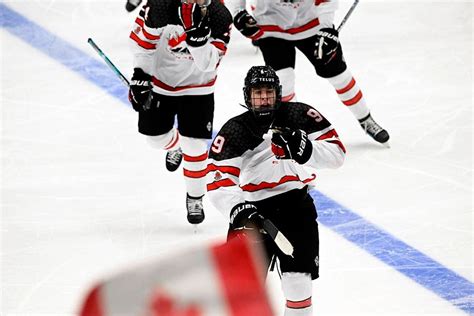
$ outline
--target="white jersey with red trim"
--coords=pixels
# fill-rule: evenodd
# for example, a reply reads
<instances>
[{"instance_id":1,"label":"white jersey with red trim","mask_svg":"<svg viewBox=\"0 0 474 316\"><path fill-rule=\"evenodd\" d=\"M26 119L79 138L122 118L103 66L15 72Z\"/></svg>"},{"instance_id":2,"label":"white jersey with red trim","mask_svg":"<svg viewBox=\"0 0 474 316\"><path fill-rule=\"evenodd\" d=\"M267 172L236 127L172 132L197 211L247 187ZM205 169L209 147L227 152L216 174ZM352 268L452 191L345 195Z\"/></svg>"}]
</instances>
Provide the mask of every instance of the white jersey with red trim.
<instances>
[{"instance_id":1,"label":"white jersey with red trim","mask_svg":"<svg viewBox=\"0 0 474 316\"><path fill-rule=\"evenodd\" d=\"M217 76L217 68L226 51L229 40L232 18L226 7L218 0L213 0L207 8L207 13L210 19L211 36L206 44L200 47L191 47L186 44L186 34L179 20L178 9L181 4L181 0L150 0L142 9L135 21L134 27L130 35L132 41L134 54L134 68L140 68L152 76L153 90L159 94L170 95L202 95L214 93L214 86Z\"/></svg>"},{"instance_id":2,"label":"white jersey with red trim","mask_svg":"<svg viewBox=\"0 0 474 316\"><path fill-rule=\"evenodd\" d=\"M249 1L250 13L255 19L260 27L261 31L252 38L257 39L267 37L272 37L281 38L289 40L300 40L314 35L320 29L326 27L332 27L335 13L338 7L338 0L256 0ZM234 17L239 12L247 8L247 2L244 0L226 0L226 4Z\"/></svg>"},{"instance_id":3,"label":"white jersey with red trim","mask_svg":"<svg viewBox=\"0 0 474 316\"><path fill-rule=\"evenodd\" d=\"M261 126L252 112L248 111L229 120L222 128L214 139L209 152L207 183L208 197L216 208L228 216L233 206L244 201L258 201L296 189L300 189L316 179L315 169L328 168L336 168L342 165L345 155L345 149L336 132L329 122L315 109L307 104L301 103L284 102L276 109L272 127L305 130L313 146L312 157L303 166L292 160L280 160L276 158L271 149L271 136L268 132L268 126Z\"/></svg>"}]
</instances>

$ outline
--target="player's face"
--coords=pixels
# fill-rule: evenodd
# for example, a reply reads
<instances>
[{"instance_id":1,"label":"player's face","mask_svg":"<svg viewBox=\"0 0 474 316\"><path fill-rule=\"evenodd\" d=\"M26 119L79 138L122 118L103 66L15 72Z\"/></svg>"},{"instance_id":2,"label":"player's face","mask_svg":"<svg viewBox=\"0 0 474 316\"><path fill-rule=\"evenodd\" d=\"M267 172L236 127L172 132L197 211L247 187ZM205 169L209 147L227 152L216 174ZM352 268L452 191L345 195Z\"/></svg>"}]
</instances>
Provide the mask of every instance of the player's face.
<instances>
[{"instance_id":1,"label":"player's face","mask_svg":"<svg viewBox=\"0 0 474 316\"><path fill-rule=\"evenodd\" d=\"M251 100L252 106L254 110L263 110L273 108L275 104L276 98L276 93L275 89L271 87L262 86L260 87L256 87L251 89Z\"/></svg>"}]
</instances>

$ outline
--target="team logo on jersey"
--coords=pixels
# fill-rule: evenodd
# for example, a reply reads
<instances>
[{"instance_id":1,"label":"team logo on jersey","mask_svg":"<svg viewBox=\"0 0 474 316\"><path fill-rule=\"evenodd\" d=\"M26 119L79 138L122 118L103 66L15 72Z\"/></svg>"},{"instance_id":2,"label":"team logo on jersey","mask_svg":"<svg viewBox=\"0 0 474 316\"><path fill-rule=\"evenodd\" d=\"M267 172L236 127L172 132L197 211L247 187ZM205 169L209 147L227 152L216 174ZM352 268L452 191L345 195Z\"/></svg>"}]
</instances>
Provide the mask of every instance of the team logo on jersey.
<instances>
[{"instance_id":1,"label":"team logo on jersey","mask_svg":"<svg viewBox=\"0 0 474 316\"><path fill-rule=\"evenodd\" d=\"M176 29L175 31L169 34L168 37L168 45L167 49L174 57L178 59L182 59L193 60L193 58L189 51L187 47L186 41L185 41L187 36L185 32L184 31L180 33Z\"/></svg>"},{"instance_id":2,"label":"team logo on jersey","mask_svg":"<svg viewBox=\"0 0 474 316\"><path fill-rule=\"evenodd\" d=\"M177 33L171 34L170 35L168 41L168 45L173 48L177 47L179 45L185 41L187 36L185 32L184 32L180 34L176 32Z\"/></svg>"},{"instance_id":3,"label":"team logo on jersey","mask_svg":"<svg viewBox=\"0 0 474 316\"><path fill-rule=\"evenodd\" d=\"M206 126L208 131L210 132L212 130L212 126L211 122L208 122L207 126Z\"/></svg>"},{"instance_id":4,"label":"team logo on jersey","mask_svg":"<svg viewBox=\"0 0 474 316\"><path fill-rule=\"evenodd\" d=\"M222 179L222 174L218 171L215 172L214 181L218 181Z\"/></svg>"}]
</instances>

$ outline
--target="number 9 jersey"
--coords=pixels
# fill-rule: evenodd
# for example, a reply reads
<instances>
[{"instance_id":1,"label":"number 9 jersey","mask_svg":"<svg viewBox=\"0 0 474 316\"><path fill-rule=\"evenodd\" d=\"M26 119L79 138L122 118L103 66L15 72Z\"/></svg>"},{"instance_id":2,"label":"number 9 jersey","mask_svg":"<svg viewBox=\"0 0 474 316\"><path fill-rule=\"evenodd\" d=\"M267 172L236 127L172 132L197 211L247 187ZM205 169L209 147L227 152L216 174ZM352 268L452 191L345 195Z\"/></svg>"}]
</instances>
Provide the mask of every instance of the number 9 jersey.
<instances>
[{"instance_id":1,"label":"number 9 jersey","mask_svg":"<svg viewBox=\"0 0 474 316\"><path fill-rule=\"evenodd\" d=\"M301 189L317 178L314 169L337 168L341 166L344 160L346 151L335 130L327 119L322 116L316 109L304 103L282 102L275 110L273 121L270 126L262 126L257 119L252 111L248 111L231 119L224 125L215 138L210 148L207 181L208 196L212 204L227 217L233 206L244 201L253 202L259 201L296 189ZM301 130L305 132L312 145L312 151L309 160L302 164L290 159L278 159L272 150L271 132L281 128L292 130Z\"/></svg>"}]
</instances>

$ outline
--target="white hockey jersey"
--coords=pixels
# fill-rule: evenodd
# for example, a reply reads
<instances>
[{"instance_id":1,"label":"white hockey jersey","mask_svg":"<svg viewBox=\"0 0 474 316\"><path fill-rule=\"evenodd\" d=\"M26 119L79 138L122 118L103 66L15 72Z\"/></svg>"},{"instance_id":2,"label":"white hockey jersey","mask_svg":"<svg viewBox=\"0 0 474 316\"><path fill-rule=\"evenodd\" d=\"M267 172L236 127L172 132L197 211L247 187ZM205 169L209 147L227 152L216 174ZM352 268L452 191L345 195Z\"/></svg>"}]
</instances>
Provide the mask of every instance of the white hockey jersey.
<instances>
[{"instance_id":1,"label":"white hockey jersey","mask_svg":"<svg viewBox=\"0 0 474 316\"><path fill-rule=\"evenodd\" d=\"M268 126L264 128L258 124L252 112L248 111L231 119L224 125L215 138L210 148L208 164L207 184L208 196L212 204L228 217L232 209L237 203L259 201L295 189L300 189L316 179L315 169L326 168L336 168L342 165L345 155L345 149L336 132L329 122L315 109L305 103L281 103L277 111L272 126L304 130L308 135L308 139L312 142L313 150L311 158L305 165L301 165L292 160L277 160L271 149L271 135L267 134Z\"/></svg>"},{"instance_id":2,"label":"white hockey jersey","mask_svg":"<svg viewBox=\"0 0 474 316\"><path fill-rule=\"evenodd\" d=\"M179 20L178 8L182 1L176 0L149 0L140 12L135 21L134 27L130 35L132 41L134 54L134 68L140 68L152 76L153 90L159 94L170 95L204 95L214 92L214 86L217 76L217 68L221 59L226 52L232 20L229 10L218 0L213 0L206 10L210 20L211 36L207 43L200 47L189 47L186 42L186 34Z\"/></svg>"},{"instance_id":3,"label":"white hockey jersey","mask_svg":"<svg viewBox=\"0 0 474 316\"><path fill-rule=\"evenodd\" d=\"M257 33L252 39L256 40L260 38L269 37L283 38L289 40L299 40L312 36L320 29L326 27L332 27L335 13L338 7L338 0L256 0L249 1L250 13L255 19L260 28L261 32ZM244 0L226 0L226 5L234 16L239 12L247 8L247 2Z\"/></svg>"}]
</instances>

